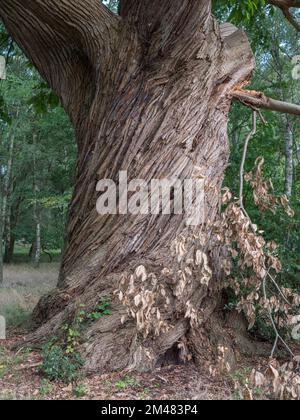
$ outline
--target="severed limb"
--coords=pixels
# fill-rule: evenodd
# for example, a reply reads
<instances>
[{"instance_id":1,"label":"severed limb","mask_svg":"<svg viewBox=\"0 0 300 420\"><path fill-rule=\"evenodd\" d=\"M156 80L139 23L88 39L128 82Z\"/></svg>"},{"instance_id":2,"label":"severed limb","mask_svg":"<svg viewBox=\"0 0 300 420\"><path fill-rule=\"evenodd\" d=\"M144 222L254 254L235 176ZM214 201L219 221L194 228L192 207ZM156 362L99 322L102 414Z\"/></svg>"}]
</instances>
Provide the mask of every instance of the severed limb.
<instances>
[{"instance_id":1,"label":"severed limb","mask_svg":"<svg viewBox=\"0 0 300 420\"><path fill-rule=\"evenodd\" d=\"M268 97L261 92L250 90L238 89L234 89L231 93L232 97L240 102L245 105L253 109L264 109L282 113L290 114L300 116L300 105L294 104L273 99Z\"/></svg>"}]
</instances>

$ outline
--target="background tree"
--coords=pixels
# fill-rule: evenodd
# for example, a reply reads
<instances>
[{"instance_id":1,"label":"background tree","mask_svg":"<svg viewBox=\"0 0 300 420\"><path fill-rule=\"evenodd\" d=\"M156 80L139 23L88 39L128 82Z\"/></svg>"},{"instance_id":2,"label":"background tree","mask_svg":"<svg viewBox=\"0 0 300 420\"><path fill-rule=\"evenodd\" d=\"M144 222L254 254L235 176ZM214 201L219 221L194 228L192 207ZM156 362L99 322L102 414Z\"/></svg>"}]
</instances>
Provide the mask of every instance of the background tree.
<instances>
[{"instance_id":1,"label":"background tree","mask_svg":"<svg viewBox=\"0 0 300 420\"><path fill-rule=\"evenodd\" d=\"M12 263L14 246L17 241L24 243L32 243L35 248L34 207L38 206L40 210L41 224L41 244L43 249L62 249L62 236L68 204L72 189L76 149L73 137L73 131L67 118L58 104L57 100L41 80L20 51L16 50L10 58L7 69L7 80L1 85L1 93L3 100L2 112L1 129L2 133L1 154L2 175L1 180L1 200L5 198L6 208L2 226L3 230L4 258L5 263ZM34 187L37 180L41 190L37 196ZM38 137L38 142L33 141L34 137Z\"/></svg>"}]
</instances>

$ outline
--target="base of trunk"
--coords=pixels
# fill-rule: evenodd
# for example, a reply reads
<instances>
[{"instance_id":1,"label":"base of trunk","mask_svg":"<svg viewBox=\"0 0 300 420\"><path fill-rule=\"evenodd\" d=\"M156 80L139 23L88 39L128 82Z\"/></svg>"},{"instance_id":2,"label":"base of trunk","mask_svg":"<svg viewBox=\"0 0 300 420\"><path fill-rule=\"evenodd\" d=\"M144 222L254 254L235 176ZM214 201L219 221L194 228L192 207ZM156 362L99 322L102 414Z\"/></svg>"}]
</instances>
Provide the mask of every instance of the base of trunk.
<instances>
[{"instance_id":1,"label":"base of trunk","mask_svg":"<svg viewBox=\"0 0 300 420\"><path fill-rule=\"evenodd\" d=\"M196 365L200 367L213 366L224 373L234 371L241 354L248 356L269 356L272 346L268 343L257 342L250 337L247 330L247 322L241 314L233 313L225 316L220 305L221 300L210 297L217 295L211 290L207 290L207 294L202 300L202 314L206 314L201 325L192 325L189 319L172 315L172 328L156 337L152 336L146 337L138 330L135 320L129 317L125 308L115 297L110 307L111 315L103 316L100 320L89 321L83 325L80 340L81 344L79 350L85 363L84 369L87 373L132 370L143 372L147 372L170 363L177 364L193 360ZM61 335L61 326L73 322L78 304L68 305L61 311L69 297L60 291L42 299L35 311L34 316L36 329L36 321L48 316L46 308L57 313L27 336L27 345L38 346L48 341L55 335ZM107 296L107 292L102 292L99 298Z\"/></svg>"}]
</instances>

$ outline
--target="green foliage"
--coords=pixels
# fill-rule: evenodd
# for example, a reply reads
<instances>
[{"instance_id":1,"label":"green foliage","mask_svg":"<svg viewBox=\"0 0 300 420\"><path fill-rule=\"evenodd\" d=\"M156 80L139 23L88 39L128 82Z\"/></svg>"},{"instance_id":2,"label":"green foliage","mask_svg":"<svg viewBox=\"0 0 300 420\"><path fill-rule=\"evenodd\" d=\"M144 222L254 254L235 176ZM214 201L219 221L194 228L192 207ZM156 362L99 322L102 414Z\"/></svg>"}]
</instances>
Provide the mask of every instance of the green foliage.
<instances>
[{"instance_id":1,"label":"green foliage","mask_svg":"<svg viewBox=\"0 0 300 420\"><path fill-rule=\"evenodd\" d=\"M98 304L97 305L95 309L92 313L88 314L88 317L89 319L98 320L105 316L109 316L112 315L112 311L109 309L111 304L110 300L109 300L106 298L102 298Z\"/></svg>"},{"instance_id":2,"label":"green foliage","mask_svg":"<svg viewBox=\"0 0 300 420\"><path fill-rule=\"evenodd\" d=\"M80 305L79 309L76 314L72 324L66 324L62 326L62 328L64 335L64 345L65 353L69 355L71 355L75 353L77 348L79 345L79 341L81 333L82 325L84 323L86 315L85 316L84 306Z\"/></svg>"},{"instance_id":3,"label":"green foliage","mask_svg":"<svg viewBox=\"0 0 300 420\"><path fill-rule=\"evenodd\" d=\"M133 387L137 387L139 386L139 382L135 379L128 376L125 377L125 378L116 382L115 387L120 390L123 390L127 388Z\"/></svg>"},{"instance_id":4,"label":"green foliage","mask_svg":"<svg viewBox=\"0 0 300 420\"><path fill-rule=\"evenodd\" d=\"M293 126L294 148L294 168L293 193L290 199L291 206L295 212L295 216L292 220L282 210L274 214L270 211L260 212L254 202L251 186L245 183L244 200L246 209L251 219L258 227L267 242L275 241L279 246L277 253L284 269L276 277L276 281L280 286L291 290L295 293L300 293L299 273L300 263L300 244L299 239L300 215L299 196L300 190L298 142L300 125L299 118L264 111L262 112L267 124L263 124L258 117L257 133L250 143L247 155L245 172L249 172L253 167L258 156L263 156L265 160L265 179L271 179L274 186L274 195L284 194L285 174L285 134L287 122ZM283 18L282 12L275 7L269 6L265 2L239 1L214 1L216 15L220 21L229 21L245 30L256 53L256 71L252 80L252 85L246 88L264 92L268 96L284 101L300 103L300 82L292 78L292 57L298 55L298 36L295 30L289 22ZM251 129L252 111L246 109L242 104L234 104L231 110L229 125L229 134L231 150L230 163L227 170L224 185L230 188L235 197L239 197L239 173L245 138ZM257 319L252 331L256 335L268 340L274 340L275 336L274 328L270 325L269 315L260 314ZM247 271L242 273L236 257L232 277L240 280L242 296L246 296L250 293L243 285L243 277L248 275ZM234 291L228 292L225 310L235 310L237 303L237 298ZM289 333L288 329L277 328L284 337ZM272 287L268 287L268 293L272 293ZM279 314L273 314L277 321ZM256 305L257 312L261 309Z\"/></svg>"},{"instance_id":5,"label":"green foliage","mask_svg":"<svg viewBox=\"0 0 300 420\"><path fill-rule=\"evenodd\" d=\"M77 382L80 378L80 370L84 363L78 351L82 330L86 321L89 320L98 320L105 316L111 315L110 302L107 298L102 298L96 307L94 312L86 315L85 306L80 304L72 323L63 325L62 328L62 335L59 339L55 337L43 348L43 361L42 370L49 380L54 381L62 381L66 383L70 383ZM84 396L83 389L78 386L76 391L78 397ZM131 384L126 382L126 386Z\"/></svg>"},{"instance_id":6,"label":"green foliage","mask_svg":"<svg viewBox=\"0 0 300 420\"><path fill-rule=\"evenodd\" d=\"M44 398L45 397L51 393L53 389L53 385L46 379L42 379L40 389L40 393L39 391L40 397Z\"/></svg>"},{"instance_id":7,"label":"green foliage","mask_svg":"<svg viewBox=\"0 0 300 420\"><path fill-rule=\"evenodd\" d=\"M3 53L3 51L7 49L9 43L10 37L8 33L5 30L2 24L0 24L0 45L1 53Z\"/></svg>"},{"instance_id":8,"label":"green foliage","mask_svg":"<svg viewBox=\"0 0 300 420\"><path fill-rule=\"evenodd\" d=\"M240 384L244 385L248 385L249 383L249 377L251 373L251 369L249 368L243 368L245 369L238 370L232 373L230 376L233 381L233 382L237 382Z\"/></svg>"},{"instance_id":9,"label":"green foliage","mask_svg":"<svg viewBox=\"0 0 300 420\"><path fill-rule=\"evenodd\" d=\"M81 328L85 320L85 312L82 305L80 305L72 323L63 325L62 328L62 335L59 340L56 336L43 348L43 363L42 370L47 377L52 381L62 381L68 384L76 382L79 380L81 376L80 371L84 364L84 363L78 350L80 342Z\"/></svg>"},{"instance_id":10,"label":"green foliage","mask_svg":"<svg viewBox=\"0 0 300 420\"><path fill-rule=\"evenodd\" d=\"M33 106L36 113L39 114L46 114L49 110L59 106L59 100L57 96L51 91L46 83L40 81L34 88L33 92L33 96L29 99L28 104Z\"/></svg>"},{"instance_id":11,"label":"green foliage","mask_svg":"<svg viewBox=\"0 0 300 420\"><path fill-rule=\"evenodd\" d=\"M7 68L7 80L0 82L0 128L1 132L0 153L0 178L0 198L3 194L5 170L8 161L12 133L14 137L14 149L12 171L7 202L10 219L10 234L18 241L29 244L33 244L36 237L36 223L33 210L36 204L38 206L41 226L41 237L43 249L63 249L64 229L68 207L72 193L74 181L73 177L77 152L73 129L69 120L60 106L57 98L40 78L18 49L13 50ZM34 182L38 187L38 194L35 190Z\"/></svg>"},{"instance_id":12,"label":"green foliage","mask_svg":"<svg viewBox=\"0 0 300 420\"><path fill-rule=\"evenodd\" d=\"M4 123L11 124L11 122L12 122L8 112L8 109L4 98L0 91L0 121L1 119Z\"/></svg>"},{"instance_id":13,"label":"green foliage","mask_svg":"<svg viewBox=\"0 0 300 420\"><path fill-rule=\"evenodd\" d=\"M79 372L83 365L83 362L80 355L74 351L72 354L67 353L61 346L52 343L48 343L43 349L43 361L42 370L49 380L54 381L61 381L68 384L76 382L80 379L80 374Z\"/></svg>"},{"instance_id":14,"label":"green foliage","mask_svg":"<svg viewBox=\"0 0 300 420\"><path fill-rule=\"evenodd\" d=\"M73 395L77 398L82 398L86 396L88 392L88 389L83 385L80 385L76 386L73 390Z\"/></svg>"},{"instance_id":15,"label":"green foliage","mask_svg":"<svg viewBox=\"0 0 300 420\"><path fill-rule=\"evenodd\" d=\"M249 37L253 50L262 50L267 51L270 47L271 43L271 39L268 25L274 14L274 7L267 4L266 0L215 0L213 3L213 10L215 15L220 22L230 22L240 28L244 29Z\"/></svg>"},{"instance_id":16,"label":"green foliage","mask_svg":"<svg viewBox=\"0 0 300 420\"><path fill-rule=\"evenodd\" d=\"M238 1L234 0L217 0L214 6L216 11L219 15L222 13L228 16L228 20L234 23L238 24L242 23L246 24L249 23L254 19L256 19L259 13L264 13L264 9L267 3L266 0L242 0Z\"/></svg>"}]
</instances>

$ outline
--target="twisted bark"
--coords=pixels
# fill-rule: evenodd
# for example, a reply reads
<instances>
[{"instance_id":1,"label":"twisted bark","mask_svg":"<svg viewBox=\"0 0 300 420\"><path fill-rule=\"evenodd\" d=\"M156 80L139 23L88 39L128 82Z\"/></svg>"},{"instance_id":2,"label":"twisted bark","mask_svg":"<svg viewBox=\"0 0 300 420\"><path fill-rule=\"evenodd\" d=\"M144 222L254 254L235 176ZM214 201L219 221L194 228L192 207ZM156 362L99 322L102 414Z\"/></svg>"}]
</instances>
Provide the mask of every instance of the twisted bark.
<instances>
[{"instance_id":1,"label":"twisted bark","mask_svg":"<svg viewBox=\"0 0 300 420\"><path fill-rule=\"evenodd\" d=\"M244 84L250 79L254 64L253 56L245 34L228 24L220 28L211 13L211 2L207 0L144 1L121 0L119 17L113 15L96 1L56 0L32 0L29 5L20 0L0 0L0 14L9 30L51 86L59 95L76 128L78 155L76 184L67 229L67 238L58 287L54 292L41 300L34 313L36 329L29 338L30 343L41 342L59 330L61 325L74 317L78 303L85 303L87 312L92 310L102 296L111 296L113 315L90 325L85 332L83 347L88 371L103 368L111 370L132 367L145 370L153 368L169 349L188 338L189 349L198 356L203 344L201 326L195 327L186 314L189 305L193 305L203 328L218 305L221 287L221 251L214 248L209 225L217 216L220 206L220 191L229 154L227 131L228 113L232 99L231 90ZM96 183L103 178L117 179L119 170L127 170L129 179L143 179L147 181L175 176L181 180L204 177L206 202L205 221L202 226L186 228L186 215L98 215L96 209ZM162 317L170 328L156 336L145 336L137 330L136 320L129 317L122 323L126 309L112 297L124 275L130 278L141 265L159 280L170 299L166 308L161 301L157 301ZM179 298L175 292L182 267L170 246L182 237L199 237L214 274L207 285L202 280L199 267L195 268L188 287ZM164 274L170 267L175 273L170 278Z\"/></svg>"}]
</instances>

